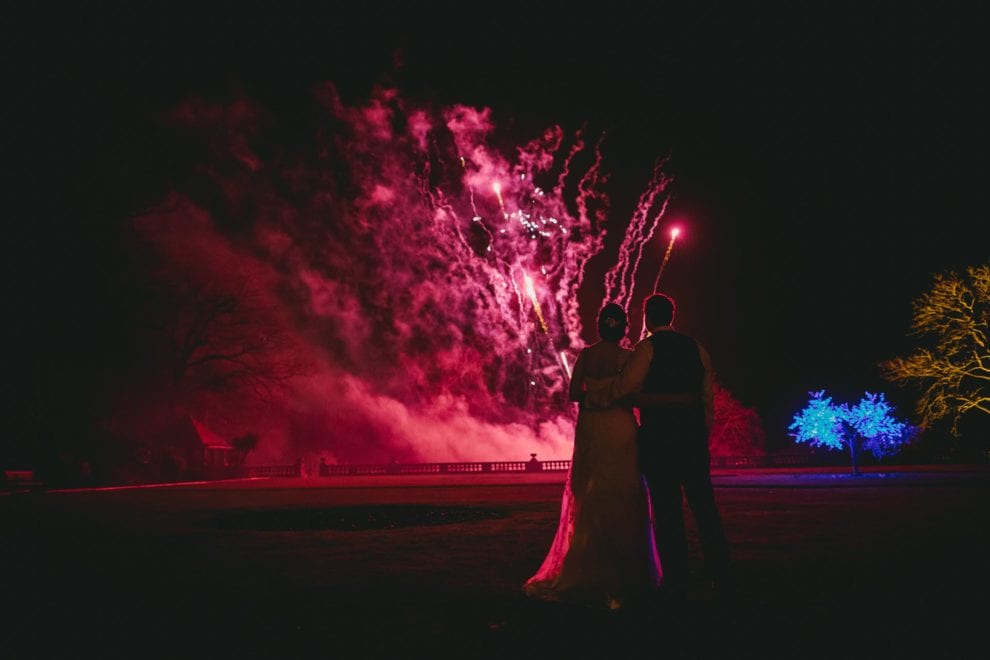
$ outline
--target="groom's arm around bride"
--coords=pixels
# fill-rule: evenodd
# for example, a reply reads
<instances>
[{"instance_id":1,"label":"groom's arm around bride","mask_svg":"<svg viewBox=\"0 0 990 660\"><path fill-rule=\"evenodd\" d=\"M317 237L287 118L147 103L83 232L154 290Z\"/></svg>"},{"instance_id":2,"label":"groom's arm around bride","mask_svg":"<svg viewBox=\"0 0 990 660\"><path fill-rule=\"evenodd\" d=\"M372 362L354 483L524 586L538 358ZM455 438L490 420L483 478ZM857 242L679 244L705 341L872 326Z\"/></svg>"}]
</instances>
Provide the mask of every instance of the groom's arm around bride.
<instances>
[{"instance_id":1,"label":"groom's arm around bride","mask_svg":"<svg viewBox=\"0 0 990 660\"><path fill-rule=\"evenodd\" d=\"M571 400L581 401L589 409L605 408L619 401L627 403L632 407L643 409L656 406L694 404L699 402L699 394L694 392L670 393L645 392L643 387L654 357L653 344L647 337L638 343L632 355L621 372L600 387L577 396L572 391ZM704 389L700 396L705 408L705 415L708 428L710 428L713 417L711 369L707 351L699 345L699 349L706 374Z\"/></svg>"}]
</instances>

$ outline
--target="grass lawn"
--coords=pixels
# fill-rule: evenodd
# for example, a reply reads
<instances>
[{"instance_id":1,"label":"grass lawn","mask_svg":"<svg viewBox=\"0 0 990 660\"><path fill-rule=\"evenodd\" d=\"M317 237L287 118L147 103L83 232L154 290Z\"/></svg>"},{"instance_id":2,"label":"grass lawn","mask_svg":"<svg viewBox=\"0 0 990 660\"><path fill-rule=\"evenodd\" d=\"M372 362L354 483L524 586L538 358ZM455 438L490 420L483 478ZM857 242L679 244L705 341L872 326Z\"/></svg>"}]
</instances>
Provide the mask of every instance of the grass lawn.
<instances>
[{"instance_id":1,"label":"grass lawn","mask_svg":"<svg viewBox=\"0 0 990 660\"><path fill-rule=\"evenodd\" d=\"M990 588L986 559L990 541L990 472L969 472L853 477L807 473L761 479L751 472L717 479L717 494L734 554L740 592L732 602L713 601L699 577L687 606L609 613L531 601L521 595L520 584L537 569L554 533L562 487L559 479L528 479L522 474L496 482L382 478L351 482L333 479L269 480L142 489L1 496L3 593L7 601L0 655L7 658L103 657L332 658L427 657L482 658L745 657L828 658L983 657Z\"/></svg>"}]
</instances>

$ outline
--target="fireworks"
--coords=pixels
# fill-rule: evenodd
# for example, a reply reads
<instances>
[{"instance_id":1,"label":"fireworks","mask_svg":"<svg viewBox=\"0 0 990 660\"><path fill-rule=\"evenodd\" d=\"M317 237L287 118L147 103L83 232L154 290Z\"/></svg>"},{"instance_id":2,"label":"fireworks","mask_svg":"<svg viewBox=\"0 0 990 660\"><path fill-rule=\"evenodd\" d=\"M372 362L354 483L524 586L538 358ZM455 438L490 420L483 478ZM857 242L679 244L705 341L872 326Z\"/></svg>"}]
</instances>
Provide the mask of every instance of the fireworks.
<instances>
[{"instance_id":1,"label":"fireworks","mask_svg":"<svg viewBox=\"0 0 990 660\"><path fill-rule=\"evenodd\" d=\"M407 453L486 458L526 447L554 455L571 441L574 407L567 400L575 357L585 345L579 294L603 283L586 281L589 263L605 249L607 231L622 243L605 275L604 290L594 292L627 307L650 282L637 282L637 268L668 205L667 178L657 163L632 217L610 217L601 140L553 126L506 150L493 148L494 120L489 109L460 105L419 107L393 89L378 88L366 102L348 106L332 88L325 89L325 117L313 115L313 144L302 141L248 178L230 175L211 160L202 170L215 174L217 190L258 202L244 204L245 222L237 225L252 230L199 259L161 239L184 270L186 263L220 264L217 253L247 265L222 270L233 281L245 272L269 282L275 305L292 335L315 353L314 363L327 364L326 382L347 381L346 405L334 406L326 426L343 452L354 457L366 450L349 445L350 429L362 429L362 447L402 446ZM216 152L217 163L244 158L242 145L254 144L255 127L241 124L223 127L236 138L224 141L232 153ZM203 232L231 224L197 209L181 214L182 219ZM406 419L404 437L396 441L392 425L375 434L383 405ZM179 114L199 130L199 113L227 118L227 108L201 110L197 104ZM452 438L446 453L428 448L438 438ZM322 385L312 390L314 409L325 405ZM172 216L160 220L160 235L171 237ZM277 144L278 131L258 136L258 143ZM493 455L494 438L509 438ZM533 432L519 433L520 422Z\"/></svg>"},{"instance_id":2,"label":"fireworks","mask_svg":"<svg viewBox=\"0 0 990 660\"><path fill-rule=\"evenodd\" d=\"M579 299L589 262L604 249L606 228L623 239L615 264L605 275L605 296L629 306L641 258L666 210L668 180L658 163L631 219L609 218L601 144L554 126L505 154L491 147L489 137L494 127L489 111L454 105L437 113L407 106L407 122L395 122L378 108L397 106L372 100L369 108L336 108L352 126L352 140L335 144L338 159L349 165L348 184L358 188L353 200L344 204L348 212L327 226L329 255L309 267L334 282L325 286L319 277L307 286L334 303L320 308L339 320L337 344L350 347L348 365L355 352L372 351L370 336L390 336L388 363L405 376L396 378L380 368L360 376L372 382L371 390L392 390L396 382L411 383L410 373L423 373L401 395L410 401L429 401L440 391L452 401L469 400L475 415L482 416L489 396L494 419L503 414L505 402L540 420L572 413L566 397L573 357L584 345ZM409 135L393 135L396 126L405 127ZM383 297L381 282L391 283ZM609 288L621 289L624 300Z\"/></svg>"}]
</instances>

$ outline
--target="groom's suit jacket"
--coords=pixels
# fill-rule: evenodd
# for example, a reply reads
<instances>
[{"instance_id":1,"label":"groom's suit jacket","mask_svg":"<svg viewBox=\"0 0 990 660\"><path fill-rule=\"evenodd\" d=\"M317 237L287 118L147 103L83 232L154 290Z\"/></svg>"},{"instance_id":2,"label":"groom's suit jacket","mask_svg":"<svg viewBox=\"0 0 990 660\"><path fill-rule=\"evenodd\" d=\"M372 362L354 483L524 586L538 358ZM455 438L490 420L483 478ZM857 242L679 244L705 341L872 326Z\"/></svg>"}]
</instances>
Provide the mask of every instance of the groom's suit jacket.
<instances>
[{"instance_id":1,"label":"groom's suit jacket","mask_svg":"<svg viewBox=\"0 0 990 660\"><path fill-rule=\"evenodd\" d=\"M705 410L703 401L706 372L698 343L690 337L674 330L655 333L644 340L652 345L652 357L640 389L643 394L673 394L690 393L698 395L694 403L647 405L640 407L641 426L648 431L654 429L677 429L704 434L706 427Z\"/></svg>"}]
</instances>

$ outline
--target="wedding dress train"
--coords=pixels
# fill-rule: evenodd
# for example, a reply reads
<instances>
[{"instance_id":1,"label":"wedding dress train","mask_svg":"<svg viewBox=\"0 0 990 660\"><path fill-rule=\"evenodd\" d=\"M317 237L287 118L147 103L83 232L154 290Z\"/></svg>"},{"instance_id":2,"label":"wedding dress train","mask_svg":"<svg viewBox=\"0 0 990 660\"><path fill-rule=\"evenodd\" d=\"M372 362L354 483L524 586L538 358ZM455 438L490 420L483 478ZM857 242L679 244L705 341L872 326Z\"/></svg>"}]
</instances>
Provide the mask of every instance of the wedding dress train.
<instances>
[{"instance_id":1,"label":"wedding dress train","mask_svg":"<svg viewBox=\"0 0 990 660\"><path fill-rule=\"evenodd\" d=\"M580 410L576 427L572 463L565 485L558 527L549 551L538 571L524 585L524 592L537 598L572 601L616 609L631 600L652 592L660 583L662 574L653 535L652 516L646 484L638 468L636 447L637 421L629 408L615 407L603 410ZM587 379L588 387L594 387L594 381Z\"/></svg>"}]
</instances>

